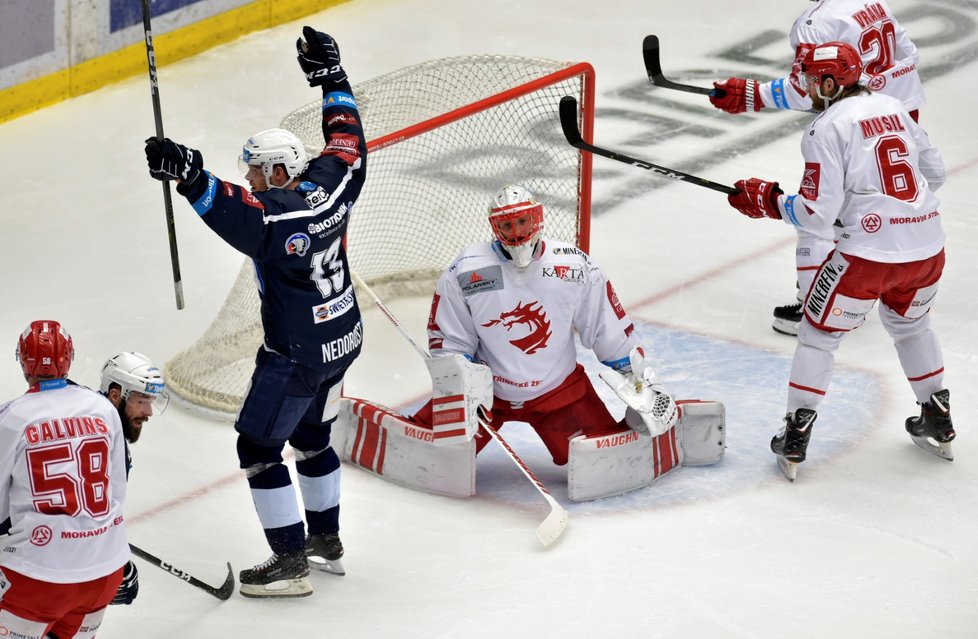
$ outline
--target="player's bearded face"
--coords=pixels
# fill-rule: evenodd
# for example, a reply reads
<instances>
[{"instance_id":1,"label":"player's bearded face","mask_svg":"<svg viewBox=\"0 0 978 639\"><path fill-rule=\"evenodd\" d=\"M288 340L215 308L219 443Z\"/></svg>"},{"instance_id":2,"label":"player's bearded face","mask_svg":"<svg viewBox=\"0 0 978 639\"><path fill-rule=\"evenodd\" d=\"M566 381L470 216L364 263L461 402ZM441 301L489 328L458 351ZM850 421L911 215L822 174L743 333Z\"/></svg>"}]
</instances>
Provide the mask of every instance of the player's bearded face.
<instances>
[{"instance_id":1,"label":"player's bearded face","mask_svg":"<svg viewBox=\"0 0 978 639\"><path fill-rule=\"evenodd\" d=\"M152 404L154 398L137 392L131 392L128 397L120 402L117 408L122 422L124 436L128 442L134 443L138 440L143 426L153 414Z\"/></svg>"},{"instance_id":2,"label":"player's bearded face","mask_svg":"<svg viewBox=\"0 0 978 639\"><path fill-rule=\"evenodd\" d=\"M262 192L268 190L268 185L261 166L249 165L245 177L249 183L252 192Z\"/></svg>"}]
</instances>

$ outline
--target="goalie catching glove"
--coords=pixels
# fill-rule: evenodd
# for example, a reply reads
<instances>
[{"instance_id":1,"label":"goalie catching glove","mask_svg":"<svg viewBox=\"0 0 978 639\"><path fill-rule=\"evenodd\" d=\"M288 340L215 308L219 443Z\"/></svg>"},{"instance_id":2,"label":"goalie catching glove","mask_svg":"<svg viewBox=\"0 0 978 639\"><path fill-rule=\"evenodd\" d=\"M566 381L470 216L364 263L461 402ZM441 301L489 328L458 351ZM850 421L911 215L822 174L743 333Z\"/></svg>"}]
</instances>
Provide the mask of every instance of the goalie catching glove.
<instances>
[{"instance_id":1,"label":"goalie catching glove","mask_svg":"<svg viewBox=\"0 0 978 639\"><path fill-rule=\"evenodd\" d=\"M674 399L662 390L661 386L654 382L655 374L650 361L646 358L643 350L636 346L629 352L630 369L613 370L609 369L601 372L600 376L627 405L625 419L628 426L640 434L654 436L664 433L675 426L678 420L678 410Z\"/></svg>"},{"instance_id":2,"label":"goalie catching glove","mask_svg":"<svg viewBox=\"0 0 978 639\"><path fill-rule=\"evenodd\" d=\"M306 25L303 29L303 37L296 40L297 56L299 64L305 75L310 86L321 86L328 83L336 83L346 80L347 76L340 63L340 54L338 46L334 39L328 34L318 31Z\"/></svg>"}]
</instances>

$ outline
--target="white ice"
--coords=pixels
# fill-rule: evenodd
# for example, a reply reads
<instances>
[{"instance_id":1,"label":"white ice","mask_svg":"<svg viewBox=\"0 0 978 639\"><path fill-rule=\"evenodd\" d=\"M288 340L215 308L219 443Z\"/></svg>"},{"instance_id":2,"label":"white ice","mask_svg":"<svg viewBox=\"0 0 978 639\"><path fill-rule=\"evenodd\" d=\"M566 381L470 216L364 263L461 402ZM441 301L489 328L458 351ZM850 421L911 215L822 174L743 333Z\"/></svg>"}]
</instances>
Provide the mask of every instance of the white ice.
<instances>
[{"instance_id":1,"label":"white ice","mask_svg":"<svg viewBox=\"0 0 978 639\"><path fill-rule=\"evenodd\" d=\"M313 574L314 596L295 601L252 601L236 595L224 604L144 562L137 602L109 609L100 637L647 637L978 637L978 544L976 409L972 401L978 379L975 328L978 233L973 196L978 170L975 4L964 0L892 0L921 48L923 66L947 72L928 76L922 122L943 153L951 176L940 192L949 261L933 316L944 353L958 436L953 464L926 454L912 444L902 424L917 408L888 338L875 317L843 342L831 391L823 404L810 452L794 485L784 480L766 446L782 412L793 341L770 330L771 309L793 298L793 232L781 223L747 220L726 206L722 195L596 158L592 256L603 265L660 362L663 381L681 396L722 400L728 411L727 455L716 467L684 468L644 491L593 503L569 504L562 469L552 466L538 441L513 426L502 431L570 512L570 527L556 545L544 550L532 534L547 505L496 448L479 457L478 495L463 501L414 492L344 466L341 522L347 577ZM291 48L304 23L335 34L354 81L430 59L473 53L514 54L593 63L598 76L596 142L666 165L717 155L702 176L724 183L755 175L797 185L801 172L797 128L761 133L798 115L762 114L740 126L713 114L685 116L691 124L718 127L718 138L680 137L643 148L634 114L679 114L667 102L705 106L705 98L647 87L639 50L646 33L661 36L665 72L690 82L778 70L718 59L710 54L767 30L777 31L765 55L788 61L787 29L806 2L777 0L583 3L554 0L359 0L234 42L159 70L166 134L203 151L209 167L222 176L234 176L236 151L244 139L316 97L299 76ZM147 78L137 77L0 125L4 189L0 190L0 337L12 350L18 333L33 319L57 318L72 332L78 349L72 377L93 386L102 360L117 349L139 349L161 364L194 342L215 316L243 260L173 196L187 308L175 311L160 186L146 175L141 140L154 133ZM204 580L219 585L229 560L236 571L266 559L268 551L235 455L233 429L172 407L151 421L136 447L127 517L131 541ZM423 395L423 365L389 324L370 308L365 353L349 374L347 392L397 406ZM423 339L427 300L397 300L392 309L419 340ZM0 368L0 398L13 398L25 389L14 358ZM771 142L749 151L746 142L760 135ZM633 117L612 117L618 107Z\"/></svg>"}]
</instances>

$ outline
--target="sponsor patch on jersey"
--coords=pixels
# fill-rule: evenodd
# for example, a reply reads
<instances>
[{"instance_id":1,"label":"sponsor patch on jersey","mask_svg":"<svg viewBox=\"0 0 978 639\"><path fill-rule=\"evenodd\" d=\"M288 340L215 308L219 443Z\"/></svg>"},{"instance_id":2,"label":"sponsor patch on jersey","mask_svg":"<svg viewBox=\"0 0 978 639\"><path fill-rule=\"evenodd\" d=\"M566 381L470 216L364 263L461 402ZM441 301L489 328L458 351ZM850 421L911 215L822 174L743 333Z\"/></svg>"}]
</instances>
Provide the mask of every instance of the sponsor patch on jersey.
<instances>
[{"instance_id":1,"label":"sponsor patch on jersey","mask_svg":"<svg viewBox=\"0 0 978 639\"><path fill-rule=\"evenodd\" d=\"M457 275L457 281L462 291L463 295L468 296L478 293L504 289L501 266L497 265L490 266L463 272Z\"/></svg>"},{"instance_id":2,"label":"sponsor patch on jersey","mask_svg":"<svg viewBox=\"0 0 978 639\"><path fill-rule=\"evenodd\" d=\"M314 209L320 205L328 201L330 195L320 186L312 184L314 188L304 192L300 191L309 206Z\"/></svg>"},{"instance_id":3,"label":"sponsor patch on jersey","mask_svg":"<svg viewBox=\"0 0 978 639\"><path fill-rule=\"evenodd\" d=\"M575 247L557 247L552 249L552 253L555 255L578 255L582 257L586 260L588 260L588 257L586 253L580 249Z\"/></svg>"},{"instance_id":4,"label":"sponsor patch on jersey","mask_svg":"<svg viewBox=\"0 0 978 639\"><path fill-rule=\"evenodd\" d=\"M351 285L340 297L323 304L312 307L313 320L315 324L326 322L341 316L351 309L355 304L354 288Z\"/></svg>"},{"instance_id":5,"label":"sponsor patch on jersey","mask_svg":"<svg viewBox=\"0 0 978 639\"><path fill-rule=\"evenodd\" d=\"M325 233L335 226L341 223L346 215L352 207L352 202L348 203L341 203L339 207L335 213L329 217L319 222L309 224L307 228L310 234L318 235L319 237L323 237Z\"/></svg>"},{"instance_id":6,"label":"sponsor patch on jersey","mask_svg":"<svg viewBox=\"0 0 978 639\"><path fill-rule=\"evenodd\" d=\"M235 187L232 183L224 182L224 192L226 197L230 198L234 196Z\"/></svg>"},{"instance_id":7,"label":"sponsor patch on jersey","mask_svg":"<svg viewBox=\"0 0 978 639\"><path fill-rule=\"evenodd\" d=\"M357 120L352 115L345 113L340 113L329 117L326 123L327 127L332 127L338 125L357 125Z\"/></svg>"},{"instance_id":8,"label":"sponsor patch on jersey","mask_svg":"<svg viewBox=\"0 0 978 639\"><path fill-rule=\"evenodd\" d=\"M304 256L311 243L309 236L303 233L294 233L286 240L285 249L287 254L292 255Z\"/></svg>"},{"instance_id":9,"label":"sponsor patch on jersey","mask_svg":"<svg viewBox=\"0 0 978 639\"><path fill-rule=\"evenodd\" d=\"M819 193L820 175L820 163L806 162L802 180L799 190L800 194L806 199L812 201L817 201Z\"/></svg>"},{"instance_id":10,"label":"sponsor patch on jersey","mask_svg":"<svg viewBox=\"0 0 978 639\"><path fill-rule=\"evenodd\" d=\"M582 286L585 282L585 269L566 265L554 265L552 266L544 266L541 270L542 276L546 278L555 278L565 282L575 283Z\"/></svg>"},{"instance_id":11,"label":"sponsor patch on jersey","mask_svg":"<svg viewBox=\"0 0 978 639\"><path fill-rule=\"evenodd\" d=\"M860 222L863 229L868 233L875 233L879 231L882 226L882 219L877 213L870 213L863 216Z\"/></svg>"},{"instance_id":12,"label":"sponsor patch on jersey","mask_svg":"<svg viewBox=\"0 0 978 639\"><path fill-rule=\"evenodd\" d=\"M260 209L264 208L260 201L252 195L252 193L242 188L241 191L241 196L243 203L249 206Z\"/></svg>"},{"instance_id":13,"label":"sponsor patch on jersey","mask_svg":"<svg viewBox=\"0 0 978 639\"><path fill-rule=\"evenodd\" d=\"M358 109L355 99L351 94L343 92L331 92L324 96L323 101L323 109L335 106L346 106L354 109Z\"/></svg>"},{"instance_id":14,"label":"sponsor patch on jersey","mask_svg":"<svg viewBox=\"0 0 978 639\"><path fill-rule=\"evenodd\" d=\"M623 319L626 314L610 281L608 281L606 285L606 290L609 301L615 314L618 319Z\"/></svg>"},{"instance_id":15,"label":"sponsor patch on jersey","mask_svg":"<svg viewBox=\"0 0 978 639\"><path fill-rule=\"evenodd\" d=\"M878 92L883 90L886 84L886 77L883 75L874 75L867 84L868 88L875 92Z\"/></svg>"},{"instance_id":16,"label":"sponsor patch on jersey","mask_svg":"<svg viewBox=\"0 0 978 639\"><path fill-rule=\"evenodd\" d=\"M427 326L428 331L439 331L440 329L436 321L437 312L442 297L436 292L433 296Z\"/></svg>"},{"instance_id":17,"label":"sponsor patch on jersey","mask_svg":"<svg viewBox=\"0 0 978 639\"><path fill-rule=\"evenodd\" d=\"M355 135L346 133L333 133L327 142L322 155L337 155L342 157L349 165L353 165L360 157L359 144L359 137Z\"/></svg>"}]
</instances>

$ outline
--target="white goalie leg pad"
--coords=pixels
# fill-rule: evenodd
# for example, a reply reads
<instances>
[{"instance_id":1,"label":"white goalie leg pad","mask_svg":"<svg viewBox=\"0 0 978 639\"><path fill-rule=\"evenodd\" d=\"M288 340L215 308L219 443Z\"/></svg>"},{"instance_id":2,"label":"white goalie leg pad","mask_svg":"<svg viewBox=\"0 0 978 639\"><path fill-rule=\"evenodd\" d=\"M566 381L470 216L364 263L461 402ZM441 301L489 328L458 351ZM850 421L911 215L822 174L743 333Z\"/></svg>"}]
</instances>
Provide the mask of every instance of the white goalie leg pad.
<instances>
[{"instance_id":1,"label":"white goalie leg pad","mask_svg":"<svg viewBox=\"0 0 978 639\"><path fill-rule=\"evenodd\" d=\"M493 382L491 370L487 366L473 363L461 355L455 354L427 359L427 364L432 380L432 425L435 444L442 445L471 440L478 431L479 423L476 410L480 406L484 406L486 410L491 410L493 399Z\"/></svg>"},{"instance_id":2,"label":"white goalie leg pad","mask_svg":"<svg viewBox=\"0 0 978 639\"><path fill-rule=\"evenodd\" d=\"M434 432L410 422L388 408L356 398L343 398L340 402L339 414L333 428L335 449L341 452L342 459L396 484L428 492L457 497L467 497L475 494L476 467L475 460L475 439L458 438L450 443L434 444Z\"/></svg>"},{"instance_id":3,"label":"white goalie leg pad","mask_svg":"<svg viewBox=\"0 0 978 639\"><path fill-rule=\"evenodd\" d=\"M694 466L714 464L722 458L725 450L725 409L723 404L717 401L679 400L677 403L680 409L681 417L679 426L683 451L683 465Z\"/></svg>"},{"instance_id":4,"label":"white goalie leg pad","mask_svg":"<svg viewBox=\"0 0 978 639\"><path fill-rule=\"evenodd\" d=\"M568 497L574 501L583 501L612 496L647 486L660 477L679 467L683 460L683 450L679 443L678 425L657 436L653 437L632 431L597 437L578 436L570 441L568 468Z\"/></svg>"}]
</instances>

